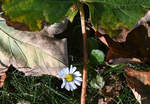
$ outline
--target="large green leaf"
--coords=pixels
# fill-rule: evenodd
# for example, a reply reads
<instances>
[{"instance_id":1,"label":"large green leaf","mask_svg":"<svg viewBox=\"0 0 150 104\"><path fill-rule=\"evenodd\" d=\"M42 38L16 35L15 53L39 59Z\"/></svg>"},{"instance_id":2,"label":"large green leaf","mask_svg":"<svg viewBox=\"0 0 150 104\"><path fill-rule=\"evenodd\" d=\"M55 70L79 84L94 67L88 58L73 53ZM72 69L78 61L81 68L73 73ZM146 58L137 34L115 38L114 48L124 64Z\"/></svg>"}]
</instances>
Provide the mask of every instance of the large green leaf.
<instances>
[{"instance_id":1,"label":"large green leaf","mask_svg":"<svg viewBox=\"0 0 150 104\"><path fill-rule=\"evenodd\" d=\"M42 27L42 22L45 21L49 22L51 24L57 21L58 22L64 18L66 13L73 3L73 0L2 0L2 9L4 12L6 17L7 15L11 21L16 22L23 23L27 25L30 29L31 30L40 30Z\"/></svg>"},{"instance_id":2,"label":"large green leaf","mask_svg":"<svg viewBox=\"0 0 150 104\"><path fill-rule=\"evenodd\" d=\"M43 31L39 32L25 32L16 30L13 28L7 26L5 20L2 18L0 18L0 73L8 67L6 66L10 66L11 64L19 70L25 73L25 75L31 75L35 76L45 74L57 76L57 72L63 68L67 66L64 65L67 65L67 56L66 39L58 40L51 38L46 35L47 32Z\"/></svg>"},{"instance_id":3,"label":"large green leaf","mask_svg":"<svg viewBox=\"0 0 150 104\"><path fill-rule=\"evenodd\" d=\"M109 4L113 6L123 6L136 5L140 5L140 4L144 6L149 6L149 4L148 4L150 1L146 0L81 0L79 1L85 2L98 3Z\"/></svg>"},{"instance_id":4,"label":"large green leaf","mask_svg":"<svg viewBox=\"0 0 150 104\"><path fill-rule=\"evenodd\" d=\"M118 34L117 30L121 27L125 27L131 29L142 16L144 16L144 15L150 6L150 0L146 1L148 0L82 0L88 5L90 12L90 17L91 21L97 31L99 27L99 26L105 30L110 36L114 36L118 35Z\"/></svg>"}]
</instances>

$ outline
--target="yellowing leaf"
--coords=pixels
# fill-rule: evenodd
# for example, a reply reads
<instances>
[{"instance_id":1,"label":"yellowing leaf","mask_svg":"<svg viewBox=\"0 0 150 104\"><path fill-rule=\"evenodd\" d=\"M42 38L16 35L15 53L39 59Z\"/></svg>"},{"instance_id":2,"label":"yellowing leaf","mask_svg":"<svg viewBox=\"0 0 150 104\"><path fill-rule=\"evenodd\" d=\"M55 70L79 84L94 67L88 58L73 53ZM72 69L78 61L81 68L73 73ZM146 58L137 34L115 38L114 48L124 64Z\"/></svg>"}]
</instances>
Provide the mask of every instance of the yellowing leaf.
<instances>
[{"instance_id":1,"label":"yellowing leaf","mask_svg":"<svg viewBox=\"0 0 150 104\"><path fill-rule=\"evenodd\" d=\"M68 10L71 6L73 4L74 0L2 0L2 9L5 14L6 17L7 15L12 22L17 22L22 23L28 26L30 30L41 30L42 26L42 22L45 21L49 22L51 24L55 22L60 22L63 18L64 20L65 14L66 14Z\"/></svg>"}]
</instances>

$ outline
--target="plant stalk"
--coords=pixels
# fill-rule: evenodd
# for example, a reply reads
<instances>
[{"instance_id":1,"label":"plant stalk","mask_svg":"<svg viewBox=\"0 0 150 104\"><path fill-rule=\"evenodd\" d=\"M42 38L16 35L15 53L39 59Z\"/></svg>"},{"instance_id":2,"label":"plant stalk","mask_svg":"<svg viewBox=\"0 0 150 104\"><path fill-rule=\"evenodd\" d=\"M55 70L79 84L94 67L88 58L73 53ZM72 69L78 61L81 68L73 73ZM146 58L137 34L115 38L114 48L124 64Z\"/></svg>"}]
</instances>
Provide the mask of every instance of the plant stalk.
<instances>
[{"instance_id":1,"label":"plant stalk","mask_svg":"<svg viewBox=\"0 0 150 104\"><path fill-rule=\"evenodd\" d=\"M87 47L86 49L87 42L86 44L87 39L86 28L85 19L85 15L83 7L83 4L80 4L80 14L81 24L83 39L83 62L84 60L83 65L83 81L82 85L81 100L81 104L85 104L86 102L86 93L87 79Z\"/></svg>"}]
</instances>

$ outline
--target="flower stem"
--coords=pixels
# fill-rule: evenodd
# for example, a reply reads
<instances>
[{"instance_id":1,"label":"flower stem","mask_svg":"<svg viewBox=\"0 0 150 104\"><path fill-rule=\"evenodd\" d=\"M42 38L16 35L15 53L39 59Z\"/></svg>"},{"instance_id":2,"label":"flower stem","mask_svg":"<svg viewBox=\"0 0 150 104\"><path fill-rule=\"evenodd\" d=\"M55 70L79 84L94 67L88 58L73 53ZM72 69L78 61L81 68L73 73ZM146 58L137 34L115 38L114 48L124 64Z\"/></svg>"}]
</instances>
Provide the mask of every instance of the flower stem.
<instances>
[{"instance_id":1,"label":"flower stem","mask_svg":"<svg viewBox=\"0 0 150 104\"><path fill-rule=\"evenodd\" d=\"M86 102L85 97L86 99L86 92L87 78L87 51L86 46L87 42L86 44L87 39L86 30L85 20L85 16L83 6L83 4L80 4L80 14L81 24L83 39L83 62L84 60L83 69L83 80L82 87L81 100L81 104L85 104Z\"/></svg>"}]
</instances>

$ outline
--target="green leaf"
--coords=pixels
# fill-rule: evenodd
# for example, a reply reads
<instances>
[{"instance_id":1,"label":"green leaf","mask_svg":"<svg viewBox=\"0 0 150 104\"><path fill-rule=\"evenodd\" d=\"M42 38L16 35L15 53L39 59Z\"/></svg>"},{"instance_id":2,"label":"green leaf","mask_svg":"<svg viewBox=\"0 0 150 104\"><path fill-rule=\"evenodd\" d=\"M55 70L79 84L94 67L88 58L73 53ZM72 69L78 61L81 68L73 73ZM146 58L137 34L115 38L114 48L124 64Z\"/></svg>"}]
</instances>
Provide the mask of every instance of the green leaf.
<instances>
[{"instance_id":1,"label":"green leaf","mask_svg":"<svg viewBox=\"0 0 150 104\"><path fill-rule=\"evenodd\" d=\"M0 64L0 74L5 69L9 67L6 67L11 65L11 64L20 71L24 72L26 76L27 75L37 76L40 75L45 74L57 76L57 72L67 66L64 65L67 65L67 51L66 44L67 46L66 39L58 40L51 38L47 36L46 35L47 32L43 31L39 32L25 32L16 30L13 28L7 26L5 20L2 18L0 18Z\"/></svg>"},{"instance_id":2,"label":"green leaf","mask_svg":"<svg viewBox=\"0 0 150 104\"><path fill-rule=\"evenodd\" d=\"M70 20L70 23L71 21L72 23L74 18L78 12L77 5L74 4L74 6L73 4L66 14L68 20Z\"/></svg>"},{"instance_id":3,"label":"green leaf","mask_svg":"<svg viewBox=\"0 0 150 104\"><path fill-rule=\"evenodd\" d=\"M103 28L106 32L108 34L112 37L118 35L118 34L117 30L121 27L125 27L130 29L133 28L136 23L148 10L147 7L148 9L150 5L150 1L144 0L109 0L83 0L86 2L91 2L89 3L85 3L88 5L90 12L90 17L91 21L97 31L99 27ZM91 3L92 2L94 3ZM96 2L98 3L95 3Z\"/></svg>"},{"instance_id":4,"label":"green leaf","mask_svg":"<svg viewBox=\"0 0 150 104\"><path fill-rule=\"evenodd\" d=\"M91 58L90 56L91 61L93 64L97 64L97 65L102 63L104 60L105 55L104 54L101 50L95 49L94 48L91 52Z\"/></svg>"},{"instance_id":5,"label":"green leaf","mask_svg":"<svg viewBox=\"0 0 150 104\"><path fill-rule=\"evenodd\" d=\"M91 87L97 89L102 89L104 87L105 83L105 81L104 81L102 76L98 75L97 74L96 78L91 80L90 83Z\"/></svg>"},{"instance_id":6,"label":"green leaf","mask_svg":"<svg viewBox=\"0 0 150 104\"><path fill-rule=\"evenodd\" d=\"M12 22L17 22L26 24L30 29L31 30L40 30L42 27L42 22L45 21L50 22L48 23L53 24L55 22L60 22L63 18L64 20L65 15L67 12L69 8L70 8L74 1L72 0L2 0L2 9L4 12L6 17L7 15Z\"/></svg>"}]
</instances>

